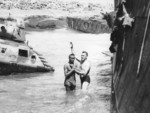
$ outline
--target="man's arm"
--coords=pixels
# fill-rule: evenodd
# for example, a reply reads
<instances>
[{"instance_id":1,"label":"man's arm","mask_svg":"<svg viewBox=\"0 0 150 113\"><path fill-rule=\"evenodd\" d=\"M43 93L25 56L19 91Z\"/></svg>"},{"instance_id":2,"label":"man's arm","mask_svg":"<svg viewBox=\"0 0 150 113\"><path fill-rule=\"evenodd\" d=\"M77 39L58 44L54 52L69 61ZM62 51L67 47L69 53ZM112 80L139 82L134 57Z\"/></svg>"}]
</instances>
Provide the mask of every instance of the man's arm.
<instances>
[{"instance_id":1,"label":"man's arm","mask_svg":"<svg viewBox=\"0 0 150 113\"><path fill-rule=\"evenodd\" d=\"M77 61L80 63L81 62L77 57L76 60Z\"/></svg>"},{"instance_id":2,"label":"man's arm","mask_svg":"<svg viewBox=\"0 0 150 113\"><path fill-rule=\"evenodd\" d=\"M85 66L81 68L83 69L76 69L75 72L80 75L86 76L89 72L91 67L90 64L90 63L85 64L87 65L83 65Z\"/></svg>"},{"instance_id":3,"label":"man's arm","mask_svg":"<svg viewBox=\"0 0 150 113\"><path fill-rule=\"evenodd\" d=\"M72 68L72 69L68 71L67 67L68 69L67 65L64 65L64 74L67 79L74 71L74 68Z\"/></svg>"}]
</instances>

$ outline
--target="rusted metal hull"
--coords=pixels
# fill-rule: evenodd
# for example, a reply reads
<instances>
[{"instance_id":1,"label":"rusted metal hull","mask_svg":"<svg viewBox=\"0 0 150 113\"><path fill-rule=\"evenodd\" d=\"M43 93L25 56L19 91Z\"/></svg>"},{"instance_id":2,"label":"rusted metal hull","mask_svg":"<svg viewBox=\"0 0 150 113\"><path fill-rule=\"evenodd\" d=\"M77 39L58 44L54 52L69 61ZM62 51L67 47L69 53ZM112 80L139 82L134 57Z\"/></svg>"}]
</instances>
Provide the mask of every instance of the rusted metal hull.
<instances>
[{"instance_id":1,"label":"rusted metal hull","mask_svg":"<svg viewBox=\"0 0 150 113\"><path fill-rule=\"evenodd\" d=\"M131 27L121 27L120 33L122 34L119 38L118 48L116 53L114 53L113 64L113 71L114 73L112 79L112 104L111 109L112 107L112 113L150 113L150 18L149 20L150 12L150 1L148 0L126 0L125 7L128 13L133 19L134 17L134 22ZM115 0L115 7L116 7L124 0Z\"/></svg>"}]
</instances>

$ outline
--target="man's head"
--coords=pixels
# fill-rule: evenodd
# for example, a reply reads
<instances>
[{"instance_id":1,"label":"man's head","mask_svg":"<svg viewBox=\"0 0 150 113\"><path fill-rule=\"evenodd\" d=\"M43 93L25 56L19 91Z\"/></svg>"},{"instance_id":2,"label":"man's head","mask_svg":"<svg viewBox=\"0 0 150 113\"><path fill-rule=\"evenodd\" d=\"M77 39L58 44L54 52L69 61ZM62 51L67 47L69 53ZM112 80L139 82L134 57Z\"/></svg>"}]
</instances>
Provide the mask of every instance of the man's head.
<instances>
[{"instance_id":1,"label":"man's head","mask_svg":"<svg viewBox=\"0 0 150 113\"><path fill-rule=\"evenodd\" d=\"M75 57L75 53L74 55L73 53L69 55L69 61L70 63L74 63Z\"/></svg>"},{"instance_id":2,"label":"man's head","mask_svg":"<svg viewBox=\"0 0 150 113\"><path fill-rule=\"evenodd\" d=\"M6 31L5 27L3 26L1 26L1 31L5 33Z\"/></svg>"},{"instance_id":3,"label":"man's head","mask_svg":"<svg viewBox=\"0 0 150 113\"><path fill-rule=\"evenodd\" d=\"M88 55L89 54L85 51L83 51L81 55L81 61L83 62L87 59Z\"/></svg>"}]
</instances>

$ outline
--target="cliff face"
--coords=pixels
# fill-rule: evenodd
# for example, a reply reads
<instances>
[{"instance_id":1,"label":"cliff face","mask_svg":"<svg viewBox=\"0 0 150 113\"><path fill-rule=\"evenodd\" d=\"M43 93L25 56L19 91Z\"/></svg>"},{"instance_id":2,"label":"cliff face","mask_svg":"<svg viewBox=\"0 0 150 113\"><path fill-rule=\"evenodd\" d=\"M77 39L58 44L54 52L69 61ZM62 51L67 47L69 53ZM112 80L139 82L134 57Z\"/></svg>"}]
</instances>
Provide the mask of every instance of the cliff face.
<instances>
[{"instance_id":1,"label":"cliff face","mask_svg":"<svg viewBox=\"0 0 150 113\"><path fill-rule=\"evenodd\" d=\"M108 26L106 21L101 19L102 20L93 20L81 18L72 17L68 17L67 19L68 27L72 28L72 29L88 33L98 34L99 33L110 33L111 31L111 30Z\"/></svg>"},{"instance_id":2,"label":"cliff face","mask_svg":"<svg viewBox=\"0 0 150 113\"><path fill-rule=\"evenodd\" d=\"M91 33L106 33L111 31L109 27L107 25L106 21L102 19L102 14L100 13L104 13L109 12L113 10L113 3L108 0L109 1L106 0L105 3L102 2L98 0L49 0L0 0L0 8L1 10L0 21L2 17L6 17L6 19L8 15L15 18L21 17L22 18L26 21L25 24L28 27L36 29L42 29L66 27L66 20L65 22L57 19L60 19L58 18L65 20L67 16L68 27L84 32Z\"/></svg>"},{"instance_id":3,"label":"cliff face","mask_svg":"<svg viewBox=\"0 0 150 113\"><path fill-rule=\"evenodd\" d=\"M113 47L117 47L116 52L112 51L114 52L113 65L113 73L114 71L112 86L112 90L114 91L112 94L112 101L113 105L112 107L113 111L117 112L118 113L150 113L150 79L150 71L149 67L150 63L150 29L150 1L148 0L115 0L115 9L117 10L116 19L115 19L113 31L111 35L111 38L113 45L114 43Z\"/></svg>"}]
</instances>

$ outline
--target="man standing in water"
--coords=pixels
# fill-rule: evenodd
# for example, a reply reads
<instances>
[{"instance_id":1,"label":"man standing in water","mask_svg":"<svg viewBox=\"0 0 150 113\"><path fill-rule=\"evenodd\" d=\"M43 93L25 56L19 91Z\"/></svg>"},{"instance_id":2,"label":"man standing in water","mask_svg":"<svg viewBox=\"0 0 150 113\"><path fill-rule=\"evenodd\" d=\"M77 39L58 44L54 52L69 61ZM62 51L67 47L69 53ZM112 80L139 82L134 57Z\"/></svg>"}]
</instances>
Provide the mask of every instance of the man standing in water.
<instances>
[{"instance_id":1,"label":"man standing in water","mask_svg":"<svg viewBox=\"0 0 150 113\"><path fill-rule=\"evenodd\" d=\"M76 86L75 70L76 67L77 69L77 64L75 64L74 60L75 62L75 56L73 53L69 55L69 62L65 65L64 66L64 70L65 78L64 85L66 89L66 91L71 91L75 90Z\"/></svg>"},{"instance_id":2,"label":"man standing in water","mask_svg":"<svg viewBox=\"0 0 150 113\"><path fill-rule=\"evenodd\" d=\"M80 63L80 65L79 69L75 69L75 72L80 75L81 83L81 87L83 91L87 91L88 87L90 83L90 78L89 74L91 67L91 66L87 59L88 55L89 54L85 51L83 51L81 55L81 61L80 61L77 59Z\"/></svg>"}]
</instances>

